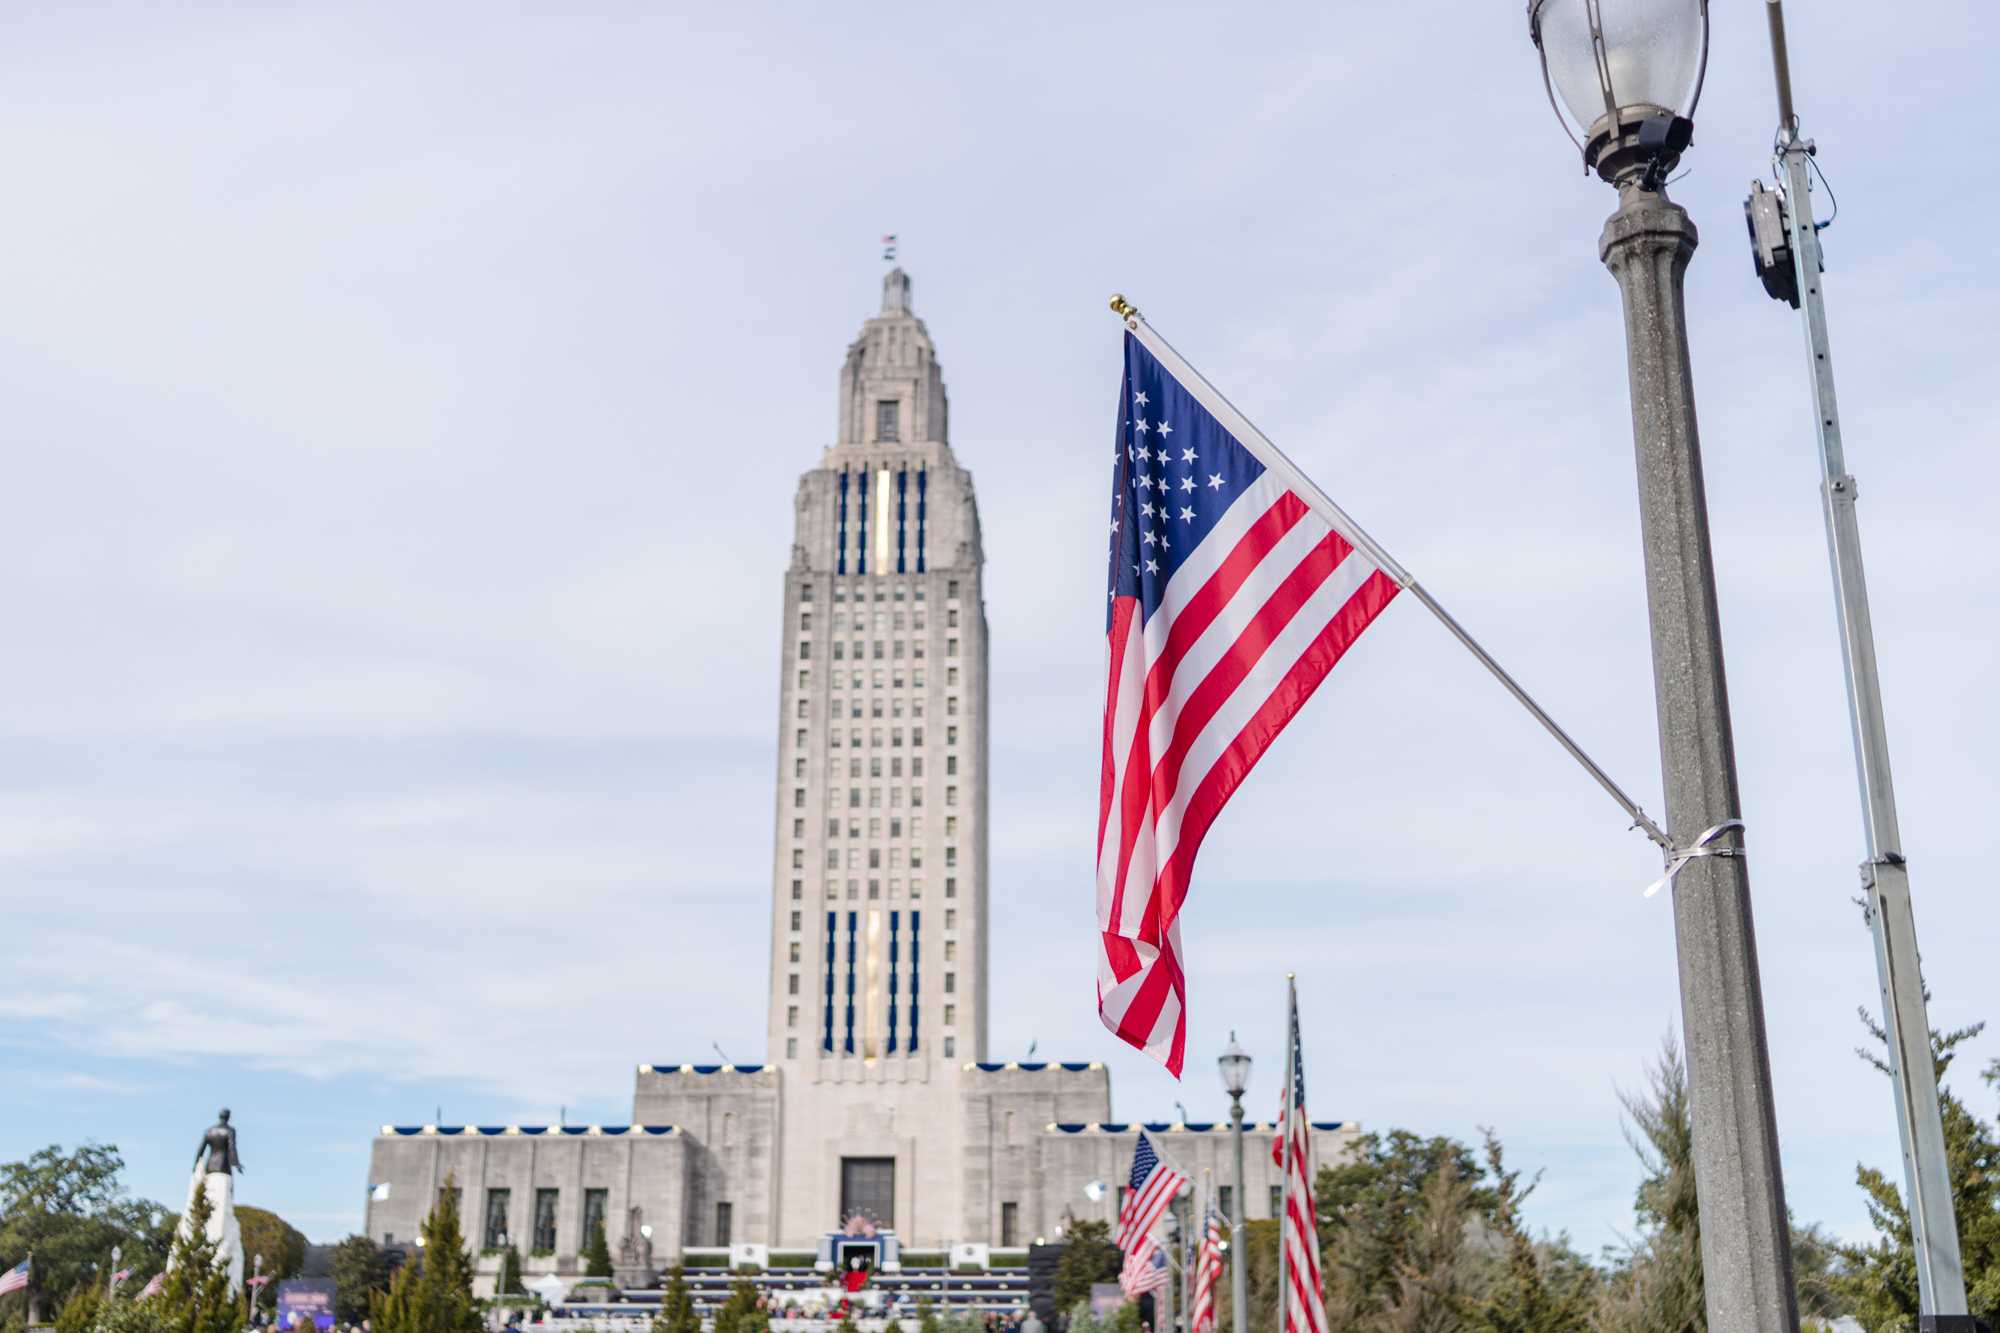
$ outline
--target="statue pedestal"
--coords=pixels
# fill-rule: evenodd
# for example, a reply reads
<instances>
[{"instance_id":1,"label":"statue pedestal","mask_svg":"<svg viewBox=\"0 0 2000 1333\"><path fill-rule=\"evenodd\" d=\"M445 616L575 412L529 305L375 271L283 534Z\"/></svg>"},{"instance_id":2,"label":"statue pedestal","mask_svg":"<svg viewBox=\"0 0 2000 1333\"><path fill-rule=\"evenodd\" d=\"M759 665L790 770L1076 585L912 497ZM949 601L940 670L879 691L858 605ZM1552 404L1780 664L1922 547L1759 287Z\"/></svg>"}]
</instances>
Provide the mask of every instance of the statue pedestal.
<instances>
[{"instance_id":1,"label":"statue pedestal","mask_svg":"<svg viewBox=\"0 0 2000 1333\"><path fill-rule=\"evenodd\" d=\"M233 1207L233 1174L226 1172L207 1172L197 1169L191 1179L186 1206L176 1232L184 1237L188 1230L197 1192L206 1192L210 1210L205 1237L215 1248L217 1266L228 1270L231 1294L240 1294L244 1285L244 1257L239 1224Z\"/></svg>"}]
</instances>

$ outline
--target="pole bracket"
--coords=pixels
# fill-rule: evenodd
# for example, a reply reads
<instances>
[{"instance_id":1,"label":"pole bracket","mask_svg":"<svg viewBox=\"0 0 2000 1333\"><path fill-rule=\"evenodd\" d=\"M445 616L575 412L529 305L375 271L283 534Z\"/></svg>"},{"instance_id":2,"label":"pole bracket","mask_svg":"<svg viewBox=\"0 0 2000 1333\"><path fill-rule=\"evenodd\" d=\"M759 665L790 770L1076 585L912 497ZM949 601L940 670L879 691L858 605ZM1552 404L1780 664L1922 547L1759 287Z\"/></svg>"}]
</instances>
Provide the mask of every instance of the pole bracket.
<instances>
[{"instance_id":1,"label":"pole bracket","mask_svg":"<svg viewBox=\"0 0 2000 1333\"><path fill-rule=\"evenodd\" d=\"M1745 856L1747 851L1739 846L1716 845L1716 839L1731 831L1742 833L1746 827L1741 819L1729 819L1713 825L1698 836L1688 847L1672 851L1667 857L1664 875L1644 891L1643 897L1652 898L1663 888L1670 886L1682 870L1695 860L1703 857L1735 858Z\"/></svg>"}]
</instances>

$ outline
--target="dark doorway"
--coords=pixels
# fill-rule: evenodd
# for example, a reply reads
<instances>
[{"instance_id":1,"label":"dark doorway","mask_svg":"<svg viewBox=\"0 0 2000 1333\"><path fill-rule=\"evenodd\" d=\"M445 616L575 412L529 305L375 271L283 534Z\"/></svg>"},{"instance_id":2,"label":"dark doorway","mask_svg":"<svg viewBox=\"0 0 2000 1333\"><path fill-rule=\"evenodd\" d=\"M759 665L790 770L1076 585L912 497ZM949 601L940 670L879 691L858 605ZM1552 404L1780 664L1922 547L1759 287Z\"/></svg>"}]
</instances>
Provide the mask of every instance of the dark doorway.
<instances>
[{"instance_id":1,"label":"dark doorway","mask_svg":"<svg viewBox=\"0 0 2000 1333\"><path fill-rule=\"evenodd\" d=\"M844 1224L858 1213L868 1218L876 1227L885 1229L894 1227L895 1167L894 1158L850 1158L842 1158L840 1224Z\"/></svg>"}]
</instances>

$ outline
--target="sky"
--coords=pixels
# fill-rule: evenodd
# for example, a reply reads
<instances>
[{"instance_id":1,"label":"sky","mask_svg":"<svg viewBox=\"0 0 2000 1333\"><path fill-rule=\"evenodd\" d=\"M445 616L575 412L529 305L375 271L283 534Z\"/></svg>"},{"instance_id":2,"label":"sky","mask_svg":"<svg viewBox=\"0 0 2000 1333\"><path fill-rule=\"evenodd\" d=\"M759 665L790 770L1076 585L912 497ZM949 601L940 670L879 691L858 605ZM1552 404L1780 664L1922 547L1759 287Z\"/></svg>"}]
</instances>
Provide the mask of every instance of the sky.
<instances>
[{"instance_id":1,"label":"sky","mask_svg":"<svg viewBox=\"0 0 2000 1333\"><path fill-rule=\"evenodd\" d=\"M1102 677L1104 468L1117 403L1119 290L1434 592L1649 810L1662 813L1621 319L1595 244L1613 193L1585 174L1546 103L1520 6L570 5L438 4L23 9L0 47L0 399L0 1161L87 1139L118 1144L134 1191L178 1204L199 1133L225 1103L242 1131L242 1197L327 1240L359 1227L370 1137L383 1122L625 1122L635 1063L762 1058L781 596L794 480L832 439L842 353L879 300L879 235L894 231L950 385L954 448L979 487L991 642L992 1056L1106 1060L1118 1118L1222 1117L1212 1058L1234 1030L1253 1054L1252 1113L1276 1109L1285 971L1298 972L1313 1116L1471 1138L1490 1126L1540 1183L1529 1218L1592 1252L1629 1234L1637 1168L1619 1108L1679 1019L1672 917L1645 839L1412 600L1390 607L1264 760L1208 838L1186 914L1190 1070L1181 1085L1104 1033L1094 1015L1092 842ZM1971 234L2000 198L1961 127L1983 125L2000 12L1969 0L1906 8L1831 0L1791 15L1797 103L1842 210L1825 237L1836 371L1861 510L1905 842L1937 1025L1995 1018L1996 669L1991 316L2000 287ZM1689 321L1788 1198L1798 1219L1867 1235L1855 1164L1896 1160L1889 1088L1854 1053L1877 988L1855 890L1862 851L1798 315L1762 295L1747 257L1740 199L1768 166L1775 115L1761 5L1719 6L1696 140L1671 191L1703 231L1688 277ZM1950 1085L1990 1116L1992 1036L1970 1043Z\"/></svg>"}]
</instances>

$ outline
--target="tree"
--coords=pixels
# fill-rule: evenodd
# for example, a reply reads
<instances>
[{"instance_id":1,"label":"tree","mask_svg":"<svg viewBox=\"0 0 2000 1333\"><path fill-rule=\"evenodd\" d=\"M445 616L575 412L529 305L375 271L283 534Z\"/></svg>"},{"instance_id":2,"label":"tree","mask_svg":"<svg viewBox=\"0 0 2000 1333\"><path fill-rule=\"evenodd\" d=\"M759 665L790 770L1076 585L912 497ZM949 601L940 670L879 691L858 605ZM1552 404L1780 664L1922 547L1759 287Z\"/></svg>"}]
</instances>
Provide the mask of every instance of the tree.
<instances>
[{"instance_id":1,"label":"tree","mask_svg":"<svg viewBox=\"0 0 2000 1333\"><path fill-rule=\"evenodd\" d=\"M495 1287L496 1296L502 1296L522 1292L522 1272L520 1255L517 1246L510 1242L501 1252Z\"/></svg>"},{"instance_id":2,"label":"tree","mask_svg":"<svg viewBox=\"0 0 2000 1333\"><path fill-rule=\"evenodd\" d=\"M1707 1326L1701 1261L1699 1214L1693 1163L1691 1112L1685 1065L1677 1042L1669 1035L1648 1075L1647 1093L1620 1095L1630 1121L1626 1138L1647 1171L1634 1199L1639 1236L1613 1257L1613 1273L1600 1325L1609 1333L1705 1333Z\"/></svg>"},{"instance_id":3,"label":"tree","mask_svg":"<svg viewBox=\"0 0 2000 1333\"><path fill-rule=\"evenodd\" d=\"M1115 1281L1122 1265L1122 1255L1110 1238L1109 1223L1099 1220L1070 1221L1066 1227L1063 1246L1052 1280L1052 1295L1054 1310L1066 1317L1078 1303L1089 1301L1093 1284Z\"/></svg>"},{"instance_id":4,"label":"tree","mask_svg":"<svg viewBox=\"0 0 2000 1333\"><path fill-rule=\"evenodd\" d=\"M1943 1081L1959 1046L1979 1034L1985 1025L1981 1023L1949 1032L1930 1031L1930 1039L1937 1078L1948 1171L1971 1313L1992 1323L2000 1320L2000 1132L1974 1115ZM1916 1271L1909 1217L1896 1183L1879 1169L1857 1166L1857 1182L1867 1195L1870 1219L1879 1236L1874 1245L1841 1247L1846 1269L1833 1283L1864 1327L1872 1331L1913 1326L1918 1314ZM1879 1043L1885 1039L1881 1025L1863 1009L1862 1022ZM1988 1083L2000 1088L2000 1060L1983 1074ZM1887 1074L1886 1061L1864 1049L1861 1056Z\"/></svg>"},{"instance_id":5,"label":"tree","mask_svg":"<svg viewBox=\"0 0 2000 1333\"><path fill-rule=\"evenodd\" d=\"M712 1333L768 1333L769 1325L768 1313L761 1308L755 1285L746 1279L739 1278L732 1286L730 1295L715 1316Z\"/></svg>"},{"instance_id":6,"label":"tree","mask_svg":"<svg viewBox=\"0 0 2000 1333\"><path fill-rule=\"evenodd\" d=\"M458 1191L448 1182L423 1224L418 1255L396 1272L386 1292L372 1297L370 1305L373 1333L480 1333L483 1321L472 1293L472 1260L464 1245L458 1214Z\"/></svg>"},{"instance_id":7,"label":"tree","mask_svg":"<svg viewBox=\"0 0 2000 1333\"><path fill-rule=\"evenodd\" d=\"M98 1284L93 1281L75 1288L62 1304L54 1325L56 1333L91 1333L104 1302Z\"/></svg>"},{"instance_id":8,"label":"tree","mask_svg":"<svg viewBox=\"0 0 2000 1333\"><path fill-rule=\"evenodd\" d=\"M163 1287L152 1301L168 1333L238 1333L245 1325L244 1304L231 1292L228 1269L218 1262L217 1246L206 1237L212 1209L206 1189L197 1190L169 1258Z\"/></svg>"},{"instance_id":9,"label":"tree","mask_svg":"<svg viewBox=\"0 0 2000 1333\"><path fill-rule=\"evenodd\" d=\"M297 1276L303 1268L307 1239L302 1233L268 1210L239 1205L236 1210L248 1275L255 1255L263 1258L261 1273L272 1281L253 1295L253 1303L269 1307L275 1295L275 1281Z\"/></svg>"},{"instance_id":10,"label":"tree","mask_svg":"<svg viewBox=\"0 0 2000 1333\"><path fill-rule=\"evenodd\" d=\"M1520 1172L1506 1170L1501 1144L1491 1131L1485 1133L1486 1169L1493 1179L1495 1192L1494 1226L1507 1246L1506 1268L1477 1310L1473 1326L1495 1333L1589 1333L1599 1291L1599 1276L1560 1238L1554 1242L1537 1242L1526 1228L1519 1208L1539 1182L1539 1176L1524 1187L1519 1184Z\"/></svg>"},{"instance_id":11,"label":"tree","mask_svg":"<svg viewBox=\"0 0 2000 1333\"><path fill-rule=\"evenodd\" d=\"M44 1308L58 1309L71 1292L94 1281L115 1245L124 1248L126 1261L155 1271L164 1262L170 1229L162 1226L163 1209L154 1203L127 1197L119 1178L124 1164L115 1146L86 1143L69 1152L55 1143L20 1161L0 1164L0 1255L34 1255L34 1280L27 1294L27 1321L39 1323Z\"/></svg>"},{"instance_id":12,"label":"tree","mask_svg":"<svg viewBox=\"0 0 2000 1333\"><path fill-rule=\"evenodd\" d=\"M390 1280L388 1263L379 1248L366 1235L352 1234L341 1241L334 1247L330 1260L330 1275L335 1284L335 1318L339 1324L357 1326L369 1316L372 1296L387 1291Z\"/></svg>"},{"instance_id":13,"label":"tree","mask_svg":"<svg viewBox=\"0 0 2000 1333\"><path fill-rule=\"evenodd\" d=\"M612 1259L608 1246L604 1221L600 1219L594 1223L583 1255L586 1265L586 1277L611 1277L613 1273Z\"/></svg>"},{"instance_id":14,"label":"tree","mask_svg":"<svg viewBox=\"0 0 2000 1333\"><path fill-rule=\"evenodd\" d=\"M701 1333L701 1322L686 1282L684 1268L678 1265L669 1271L667 1283L662 1295L661 1309L652 1326L652 1333Z\"/></svg>"}]
</instances>

